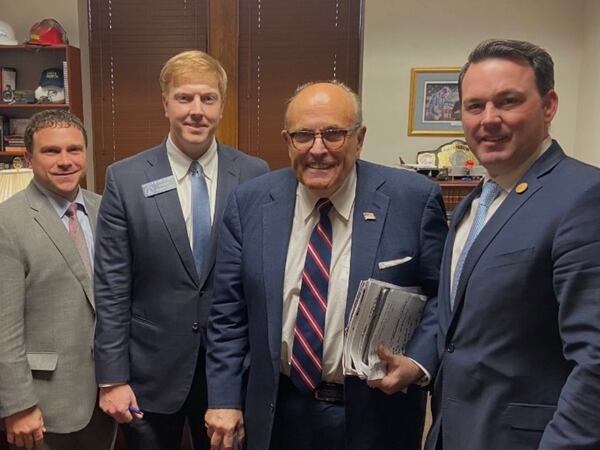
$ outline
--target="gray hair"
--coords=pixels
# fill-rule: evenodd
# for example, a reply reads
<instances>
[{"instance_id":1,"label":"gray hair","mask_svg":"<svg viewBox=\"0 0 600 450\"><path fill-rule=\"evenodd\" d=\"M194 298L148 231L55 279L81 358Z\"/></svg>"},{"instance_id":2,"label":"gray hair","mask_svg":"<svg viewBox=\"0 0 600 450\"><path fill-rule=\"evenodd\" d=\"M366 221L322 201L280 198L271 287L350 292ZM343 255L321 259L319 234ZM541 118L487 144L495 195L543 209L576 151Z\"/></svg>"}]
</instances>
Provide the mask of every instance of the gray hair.
<instances>
[{"instance_id":1,"label":"gray hair","mask_svg":"<svg viewBox=\"0 0 600 450\"><path fill-rule=\"evenodd\" d=\"M354 126L357 127L361 126L363 121L362 112L362 103L360 98L356 92L355 92L343 82L333 79L334 80L318 81L314 81L308 82L297 87L293 95L286 101L286 109L284 119L284 126L286 129L288 124L287 120L289 108L293 100L305 89L316 84L322 84L320 83L330 84L338 87L348 93L354 103L355 111L355 117Z\"/></svg>"}]
</instances>

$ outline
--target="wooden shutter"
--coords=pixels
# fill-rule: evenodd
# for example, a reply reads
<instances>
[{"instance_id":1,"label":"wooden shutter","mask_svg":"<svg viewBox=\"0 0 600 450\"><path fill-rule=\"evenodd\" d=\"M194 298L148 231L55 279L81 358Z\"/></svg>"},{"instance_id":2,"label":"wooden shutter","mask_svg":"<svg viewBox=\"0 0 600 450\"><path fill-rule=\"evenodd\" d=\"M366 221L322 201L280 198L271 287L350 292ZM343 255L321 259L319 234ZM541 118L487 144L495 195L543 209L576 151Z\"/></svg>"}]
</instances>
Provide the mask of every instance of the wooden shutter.
<instances>
[{"instance_id":1,"label":"wooden shutter","mask_svg":"<svg viewBox=\"0 0 600 450\"><path fill-rule=\"evenodd\" d=\"M240 148L249 153L257 155L267 160L273 169L289 165L288 154L279 133L283 127L283 118L286 100L291 96L298 85L311 81L336 78L358 91L360 86L362 31L362 0L239 0L240 7L239 76L239 109L238 138Z\"/></svg>"},{"instance_id":2,"label":"wooden shutter","mask_svg":"<svg viewBox=\"0 0 600 450\"><path fill-rule=\"evenodd\" d=\"M90 62L96 191L103 191L106 167L113 162L160 143L168 132L169 127L163 111L158 77L160 70L167 59L180 51L195 49L207 51L207 0L95 0L89 2Z\"/></svg>"}]
</instances>

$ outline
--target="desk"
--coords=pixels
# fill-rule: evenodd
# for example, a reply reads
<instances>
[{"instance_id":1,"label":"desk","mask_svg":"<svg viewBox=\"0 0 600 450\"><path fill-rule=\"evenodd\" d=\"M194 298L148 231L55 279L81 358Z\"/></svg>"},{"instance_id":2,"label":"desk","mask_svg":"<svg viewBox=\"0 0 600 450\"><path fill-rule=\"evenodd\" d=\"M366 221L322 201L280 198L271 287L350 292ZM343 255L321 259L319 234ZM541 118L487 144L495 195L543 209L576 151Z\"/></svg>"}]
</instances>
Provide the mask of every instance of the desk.
<instances>
[{"instance_id":1,"label":"desk","mask_svg":"<svg viewBox=\"0 0 600 450\"><path fill-rule=\"evenodd\" d=\"M11 169L0 171L0 202L2 202L17 192L25 188L33 177L33 173L31 169Z\"/></svg>"}]
</instances>

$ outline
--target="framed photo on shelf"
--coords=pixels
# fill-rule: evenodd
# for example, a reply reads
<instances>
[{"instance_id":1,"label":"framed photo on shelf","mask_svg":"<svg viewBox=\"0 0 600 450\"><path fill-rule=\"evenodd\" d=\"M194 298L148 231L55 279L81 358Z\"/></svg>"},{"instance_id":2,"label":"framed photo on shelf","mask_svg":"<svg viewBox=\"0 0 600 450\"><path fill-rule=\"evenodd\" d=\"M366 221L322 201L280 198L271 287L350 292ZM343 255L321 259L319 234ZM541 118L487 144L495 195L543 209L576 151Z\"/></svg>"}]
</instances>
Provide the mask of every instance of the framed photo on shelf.
<instances>
[{"instance_id":1,"label":"framed photo on shelf","mask_svg":"<svg viewBox=\"0 0 600 450\"><path fill-rule=\"evenodd\" d=\"M411 69L408 134L410 136L459 136L463 135L462 125L460 119L460 104L458 92L458 78L461 68L457 67L447 68L415 68Z\"/></svg>"}]
</instances>

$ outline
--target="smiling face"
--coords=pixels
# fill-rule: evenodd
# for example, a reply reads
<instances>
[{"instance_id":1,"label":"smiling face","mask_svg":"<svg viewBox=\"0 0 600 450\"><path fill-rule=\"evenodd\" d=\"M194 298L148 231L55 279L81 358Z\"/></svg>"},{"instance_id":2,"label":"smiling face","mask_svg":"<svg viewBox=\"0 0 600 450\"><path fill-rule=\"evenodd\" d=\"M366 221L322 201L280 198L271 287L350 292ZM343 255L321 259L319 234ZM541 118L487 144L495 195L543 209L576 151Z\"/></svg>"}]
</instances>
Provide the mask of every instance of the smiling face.
<instances>
[{"instance_id":1,"label":"smiling face","mask_svg":"<svg viewBox=\"0 0 600 450\"><path fill-rule=\"evenodd\" d=\"M496 58L490 58L470 65L465 74L462 84L462 106L461 110L465 139L481 163L493 177L511 172L528 159L538 148L541 143L548 135L549 126L557 110L558 100L556 93L551 89L542 97L538 90L533 69L526 62Z\"/></svg>"},{"instance_id":2,"label":"smiling face","mask_svg":"<svg viewBox=\"0 0 600 450\"><path fill-rule=\"evenodd\" d=\"M323 143L323 139L317 136L310 150L300 151L295 148L288 133L303 131L320 132L332 129L354 129L357 116L356 106L350 94L340 87L329 83L319 83L308 86L295 96L288 108L286 115L286 122L287 130L282 130L282 135L287 144L292 168L297 179L310 190L320 197L330 197L343 183L360 155L367 127L363 126L347 134L344 144L336 150L328 150Z\"/></svg>"},{"instance_id":3,"label":"smiling face","mask_svg":"<svg viewBox=\"0 0 600 450\"><path fill-rule=\"evenodd\" d=\"M216 77L210 74L202 75L187 76L180 79L163 94L163 103L165 114L170 124L170 135L175 145L184 153L192 159L197 159L207 151L212 141L217 127L223 115L224 101L219 89Z\"/></svg>"},{"instance_id":4,"label":"smiling face","mask_svg":"<svg viewBox=\"0 0 600 450\"><path fill-rule=\"evenodd\" d=\"M40 185L52 192L70 201L75 200L79 187L79 183L86 173L87 163L86 165L85 142L82 132L74 126L63 126L59 125L40 129L33 134L33 146L31 154L27 152L25 156L33 172L34 178Z\"/></svg>"}]
</instances>

